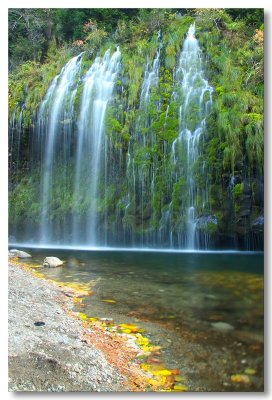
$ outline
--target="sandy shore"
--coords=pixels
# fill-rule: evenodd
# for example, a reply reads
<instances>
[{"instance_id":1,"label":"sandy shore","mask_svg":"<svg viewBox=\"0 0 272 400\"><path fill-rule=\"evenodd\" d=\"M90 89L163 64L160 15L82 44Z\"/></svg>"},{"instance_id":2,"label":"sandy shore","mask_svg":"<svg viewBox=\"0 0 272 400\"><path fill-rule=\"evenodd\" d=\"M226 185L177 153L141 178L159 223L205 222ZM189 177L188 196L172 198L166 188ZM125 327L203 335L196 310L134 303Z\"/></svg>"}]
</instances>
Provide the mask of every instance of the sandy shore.
<instances>
[{"instance_id":1,"label":"sandy shore","mask_svg":"<svg viewBox=\"0 0 272 400\"><path fill-rule=\"evenodd\" d=\"M35 277L26 269L11 261L9 265L9 391L50 391L54 392L71 391L99 391L104 392L133 391L143 391L146 385L143 373L138 366L131 362L138 352L119 336L95 328L90 330L72 311L72 298L52 283Z\"/></svg>"}]
</instances>

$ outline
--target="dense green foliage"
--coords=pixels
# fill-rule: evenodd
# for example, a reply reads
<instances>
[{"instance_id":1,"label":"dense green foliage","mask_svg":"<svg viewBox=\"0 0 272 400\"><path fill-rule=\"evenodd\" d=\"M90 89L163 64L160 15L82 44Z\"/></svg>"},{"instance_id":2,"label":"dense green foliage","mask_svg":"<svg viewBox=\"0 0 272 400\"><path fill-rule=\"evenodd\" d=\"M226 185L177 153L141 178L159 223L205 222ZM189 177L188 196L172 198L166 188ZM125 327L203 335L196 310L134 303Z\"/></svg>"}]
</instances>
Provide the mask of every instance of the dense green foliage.
<instances>
[{"instance_id":1,"label":"dense green foliage","mask_svg":"<svg viewBox=\"0 0 272 400\"><path fill-rule=\"evenodd\" d=\"M264 87L263 64L263 11L259 9L184 9L180 10L164 9L10 9L10 47L9 109L11 118L15 110L18 119L20 109L19 105L25 104L23 127L25 143L33 125L39 105L52 79L71 56L85 51L82 74L89 68L97 53L102 54L109 46L112 50L120 44L122 55L122 73L117 85L115 104L109 107L107 115L107 132L117 152L127 153L129 141L139 120L139 103L146 58L153 59L157 48L157 31L162 31L162 60L160 68L160 84L151 92L151 103L148 109L152 122L148 127L141 126L141 133L146 131L147 143L134 148L136 156L136 166L143 176L148 173L151 163L155 165L158 172L155 184L158 189L153 200L153 212L145 209L146 221L151 220L155 229L168 202L167 176L171 171L163 169L164 147L171 146L179 130L178 107L175 101L170 101L173 88L173 76L184 38L190 24L195 21L197 29L197 37L207 62L206 71L209 82L214 87L212 111L207 122L207 136L203 143L203 154L208 172L210 201L207 213L216 215L220 225L208 224L206 228L209 234L214 234L216 229L229 234L235 225L238 232L243 227L245 232L249 232L252 221L263 213L263 199L260 194L263 177L263 99ZM25 217L27 197L32 200L31 214L38 219L39 211L37 196L26 176L11 193L11 218ZM122 213L122 200L127 188L113 188L108 189L109 193L101 200L100 207L114 213L118 207ZM173 214L177 226L181 226L184 218L179 212L184 183L182 179L173 188ZM55 198L57 212L65 214L72 211L72 199L63 193L64 188L59 181L59 198ZM123 217L134 230L138 228L129 211ZM199 166L197 185L201 190L205 183ZM230 191L229 185L231 176L235 176L235 187ZM156 135L156 146L152 147L151 135ZM15 172L11 169L11 180L18 181ZM193 114L190 121L192 129L195 123ZM35 175L28 172L30 179L35 180ZM81 104L76 100L76 113ZM248 205L248 195L252 199Z\"/></svg>"}]
</instances>

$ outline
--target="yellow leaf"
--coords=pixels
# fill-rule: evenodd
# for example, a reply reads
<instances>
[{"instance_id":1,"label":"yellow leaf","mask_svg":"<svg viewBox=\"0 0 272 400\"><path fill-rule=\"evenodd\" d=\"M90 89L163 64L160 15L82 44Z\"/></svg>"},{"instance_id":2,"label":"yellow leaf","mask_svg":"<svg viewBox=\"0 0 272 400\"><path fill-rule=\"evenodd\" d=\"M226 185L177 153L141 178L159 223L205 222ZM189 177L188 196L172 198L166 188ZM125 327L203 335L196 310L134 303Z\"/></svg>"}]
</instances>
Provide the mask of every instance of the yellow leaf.
<instances>
[{"instance_id":1,"label":"yellow leaf","mask_svg":"<svg viewBox=\"0 0 272 400\"><path fill-rule=\"evenodd\" d=\"M188 391L188 387L184 385L178 384L176 385L174 385L173 390L176 391Z\"/></svg>"},{"instance_id":2,"label":"yellow leaf","mask_svg":"<svg viewBox=\"0 0 272 400\"><path fill-rule=\"evenodd\" d=\"M128 334L131 333L131 330L129 329L124 329L121 331Z\"/></svg>"},{"instance_id":3,"label":"yellow leaf","mask_svg":"<svg viewBox=\"0 0 272 400\"><path fill-rule=\"evenodd\" d=\"M142 364L140 365L141 369L142 369L146 371L150 371L152 367L152 366L148 364Z\"/></svg>"},{"instance_id":4,"label":"yellow leaf","mask_svg":"<svg viewBox=\"0 0 272 400\"><path fill-rule=\"evenodd\" d=\"M185 381L185 378L181 376L175 376L174 380L177 382L181 382Z\"/></svg>"},{"instance_id":5,"label":"yellow leaf","mask_svg":"<svg viewBox=\"0 0 272 400\"><path fill-rule=\"evenodd\" d=\"M81 298L73 298L73 302L76 303L82 303L83 299Z\"/></svg>"},{"instance_id":6,"label":"yellow leaf","mask_svg":"<svg viewBox=\"0 0 272 400\"><path fill-rule=\"evenodd\" d=\"M162 370L155 371L152 373L156 376L159 375L168 376L166 375L170 375L173 373L169 370L166 369Z\"/></svg>"},{"instance_id":7,"label":"yellow leaf","mask_svg":"<svg viewBox=\"0 0 272 400\"><path fill-rule=\"evenodd\" d=\"M150 385L158 387L156 386L159 386L158 382L154 379L148 379L147 381Z\"/></svg>"},{"instance_id":8,"label":"yellow leaf","mask_svg":"<svg viewBox=\"0 0 272 400\"><path fill-rule=\"evenodd\" d=\"M146 346L150 343L149 342L148 338L143 337L141 334L136 334L137 339L137 343L141 346Z\"/></svg>"},{"instance_id":9,"label":"yellow leaf","mask_svg":"<svg viewBox=\"0 0 272 400\"><path fill-rule=\"evenodd\" d=\"M80 318L84 320L88 320L88 316L85 314L81 312L77 313L79 314Z\"/></svg>"},{"instance_id":10,"label":"yellow leaf","mask_svg":"<svg viewBox=\"0 0 272 400\"><path fill-rule=\"evenodd\" d=\"M133 324L119 324L120 329L128 329L133 333L144 332L144 330L139 328L139 327Z\"/></svg>"},{"instance_id":11,"label":"yellow leaf","mask_svg":"<svg viewBox=\"0 0 272 400\"><path fill-rule=\"evenodd\" d=\"M236 375L232 375L231 377L231 381L233 382L240 383L250 383L250 380L248 376L247 375L243 375L237 374Z\"/></svg>"},{"instance_id":12,"label":"yellow leaf","mask_svg":"<svg viewBox=\"0 0 272 400\"><path fill-rule=\"evenodd\" d=\"M101 301L104 301L102 302L112 303L116 303L116 301L111 299L106 299Z\"/></svg>"},{"instance_id":13,"label":"yellow leaf","mask_svg":"<svg viewBox=\"0 0 272 400\"><path fill-rule=\"evenodd\" d=\"M141 349L146 353L151 353L151 348L147 346L141 346Z\"/></svg>"}]
</instances>

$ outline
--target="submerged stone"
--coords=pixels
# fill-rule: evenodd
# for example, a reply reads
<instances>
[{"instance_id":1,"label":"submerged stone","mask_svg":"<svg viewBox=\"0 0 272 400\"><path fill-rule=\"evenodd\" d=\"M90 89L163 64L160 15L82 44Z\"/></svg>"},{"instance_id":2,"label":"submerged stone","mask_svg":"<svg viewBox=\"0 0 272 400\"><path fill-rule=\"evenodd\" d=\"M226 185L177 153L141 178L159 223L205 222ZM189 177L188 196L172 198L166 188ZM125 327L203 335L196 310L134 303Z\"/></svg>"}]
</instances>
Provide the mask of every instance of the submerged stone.
<instances>
[{"instance_id":1,"label":"submerged stone","mask_svg":"<svg viewBox=\"0 0 272 400\"><path fill-rule=\"evenodd\" d=\"M216 322L211 324L213 328L217 329L218 330L227 332L228 331L234 330L234 327L232 325L225 322Z\"/></svg>"}]
</instances>

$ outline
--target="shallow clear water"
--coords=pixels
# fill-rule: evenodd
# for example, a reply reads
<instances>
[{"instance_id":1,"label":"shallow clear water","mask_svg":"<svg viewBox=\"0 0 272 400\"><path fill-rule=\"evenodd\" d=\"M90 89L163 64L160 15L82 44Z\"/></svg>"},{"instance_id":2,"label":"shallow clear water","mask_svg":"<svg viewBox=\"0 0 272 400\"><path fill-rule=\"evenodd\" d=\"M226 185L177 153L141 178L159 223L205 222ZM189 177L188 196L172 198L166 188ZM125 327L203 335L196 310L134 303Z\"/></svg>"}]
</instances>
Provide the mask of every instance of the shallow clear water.
<instances>
[{"instance_id":1,"label":"shallow clear water","mask_svg":"<svg viewBox=\"0 0 272 400\"><path fill-rule=\"evenodd\" d=\"M49 269L43 268L43 272L48 278L63 282L91 282L93 287L93 295L84 299L84 309L77 309L94 317L111 317L118 323L125 322L136 322L144 327L151 336L151 340L164 346L164 360L169 367L182 368L192 381L196 379L201 384L197 389L192 382L192 389L197 390L209 390L210 386L217 390L247 390L251 391L262 390L263 374L262 370L263 322L264 311L263 302L263 267L264 261L263 254L223 253L165 253L130 251L79 251L30 249L34 259L28 262L41 263L45 256L56 256L68 262L63 268ZM228 374L241 374L246 367L254 368L258 372L251 378L251 387L238 387L231 383ZM220 322L230 324L234 329L226 332L215 327ZM107 303L102 300L114 300L116 303Z\"/></svg>"}]
</instances>

